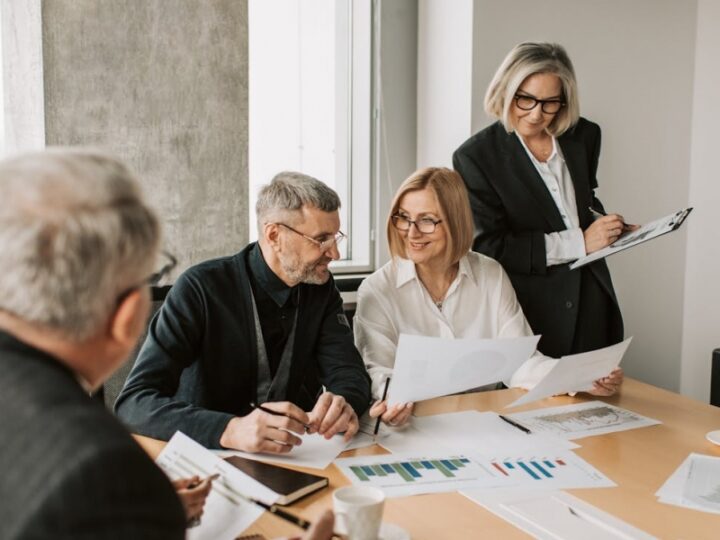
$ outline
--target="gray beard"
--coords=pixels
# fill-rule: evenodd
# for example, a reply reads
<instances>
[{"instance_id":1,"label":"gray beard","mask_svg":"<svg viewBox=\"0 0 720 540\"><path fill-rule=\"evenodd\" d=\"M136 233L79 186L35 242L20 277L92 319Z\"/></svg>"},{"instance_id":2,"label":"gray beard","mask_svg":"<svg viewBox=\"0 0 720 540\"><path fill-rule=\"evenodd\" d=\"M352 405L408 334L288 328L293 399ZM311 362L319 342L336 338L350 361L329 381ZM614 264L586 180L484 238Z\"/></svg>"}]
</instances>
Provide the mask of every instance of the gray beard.
<instances>
[{"instance_id":1,"label":"gray beard","mask_svg":"<svg viewBox=\"0 0 720 540\"><path fill-rule=\"evenodd\" d=\"M282 268L285 273L293 282L320 285L326 283L329 279L330 275L329 271L324 274L326 275L319 275L315 270L316 264L309 265L300 268L289 262L281 259L280 262Z\"/></svg>"}]
</instances>

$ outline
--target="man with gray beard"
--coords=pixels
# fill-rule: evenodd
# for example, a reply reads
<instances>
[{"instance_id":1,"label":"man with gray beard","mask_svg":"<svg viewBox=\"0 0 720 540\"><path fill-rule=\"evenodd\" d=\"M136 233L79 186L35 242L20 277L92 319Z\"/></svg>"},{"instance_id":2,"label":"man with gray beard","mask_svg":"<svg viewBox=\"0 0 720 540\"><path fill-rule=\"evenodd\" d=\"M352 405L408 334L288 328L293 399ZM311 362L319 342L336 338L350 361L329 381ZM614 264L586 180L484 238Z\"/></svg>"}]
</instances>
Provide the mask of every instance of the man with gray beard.
<instances>
[{"instance_id":1,"label":"man with gray beard","mask_svg":"<svg viewBox=\"0 0 720 540\"><path fill-rule=\"evenodd\" d=\"M296 172L282 172L260 191L256 209L260 240L234 255L205 262L188 269L174 284L164 304L150 324L148 337L116 403L116 413L136 432L166 441L179 429L206 447L239 449L250 452L286 453L302 441L297 435L317 432L328 438L343 431L348 441L358 430L358 417L367 409L370 399L370 384L328 266L331 261L339 258L338 243L344 239L339 218L340 199L332 189L314 178Z\"/></svg>"}]
</instances>

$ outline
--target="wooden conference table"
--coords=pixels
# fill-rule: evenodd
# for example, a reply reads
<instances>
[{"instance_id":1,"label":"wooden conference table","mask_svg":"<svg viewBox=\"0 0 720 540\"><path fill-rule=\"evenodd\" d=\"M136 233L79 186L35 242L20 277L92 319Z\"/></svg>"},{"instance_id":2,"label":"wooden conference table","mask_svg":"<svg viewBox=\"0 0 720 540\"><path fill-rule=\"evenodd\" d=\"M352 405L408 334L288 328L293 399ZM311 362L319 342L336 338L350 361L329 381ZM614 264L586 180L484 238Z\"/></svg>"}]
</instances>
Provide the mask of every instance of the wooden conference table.
<instances>
[{"instance_id":1,"label":"wooden conference table","mask_svg":"<svg viewBox=\"0 0 720 540\"><path fill-rule=\"evenodd\" d=\"M576 452L615 482L619 487L609 488L567 490L580 498L659 538L666 539L720 539L720 516L659 503L654 494L691 451L720 457L720 448L705 440L705 433L720 428L720 409L632 379L626 379L620 395L601 400L662 421L661 425L581 439L577 441L581 446ZM528 535L458 493L443 493L390 499L386 501L384 521L398 524L410 533L413 540L479 538L525 539ZM418 416L467 410L492 410L500 412L503 406L522 394L521 390L510 389L432 399L418 404L415 411ZM322 473L330 478L330 487L290 505L290 511L312 520L332 504L331 494L334 489L350 483L333 464ZM258 533L270 538L298 535L298 529L266 512L245 534ZM582 402L585 398L562 396L541 400L511 412ZM154 458L165 443L137 436L138 440ZM383 448L372 447L344 452L341 457L387 453Z\"/></svg>"}]
</instances>

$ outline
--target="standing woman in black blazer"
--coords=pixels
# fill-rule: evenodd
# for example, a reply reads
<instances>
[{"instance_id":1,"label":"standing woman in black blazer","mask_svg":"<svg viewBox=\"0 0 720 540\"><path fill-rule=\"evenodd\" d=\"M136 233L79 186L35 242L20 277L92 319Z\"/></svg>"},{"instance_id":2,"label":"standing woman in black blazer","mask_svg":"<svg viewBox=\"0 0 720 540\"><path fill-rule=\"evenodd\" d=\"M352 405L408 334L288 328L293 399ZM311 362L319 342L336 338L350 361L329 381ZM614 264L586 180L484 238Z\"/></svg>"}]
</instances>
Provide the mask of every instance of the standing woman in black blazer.
<instances>
[{"instance_id":1,"label":"standing woman in black blazer","mask_svg":"<svg viewBox=\"0 0 720 540\"><path fill-rule=\"evenodd\" d=\"M577 270L570 270L568 263L611 244L630 226L617 213L598 218L606 212L594 193L601 138L599 126L579 116L577 85L571 61L562 46L546 43L524 43L514 48L499 67L485 95L485 111L499 120L473 136L457 149L453 157L454 166L463 178L469 193L476 231L473 249L497 259L508 273L524 312L534 332L543 335L538 347L544 354L555 357L592 350L616 343L623 339L623 322L607 265L601 260ZM614 393L622 381L622 370L617 370L603 380L609 393Z\"/></svg>"}]
</instances>

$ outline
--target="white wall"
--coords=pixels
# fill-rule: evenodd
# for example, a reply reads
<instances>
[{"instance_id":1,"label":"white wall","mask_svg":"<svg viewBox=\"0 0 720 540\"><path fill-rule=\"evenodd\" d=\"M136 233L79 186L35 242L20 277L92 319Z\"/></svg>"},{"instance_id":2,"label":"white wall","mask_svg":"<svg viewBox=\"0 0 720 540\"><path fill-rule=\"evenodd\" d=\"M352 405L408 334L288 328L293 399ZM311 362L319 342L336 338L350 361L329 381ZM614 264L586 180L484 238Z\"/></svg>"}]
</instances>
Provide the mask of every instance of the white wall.
<instances>
[{"instance_id":1,"label":"white wall","mask_svg":"<svg viewBox=\"0 0 720 540\"><path fill-rule=\"evenodd\" d=\"M607 0L600 2L569 0L551 0L541 3L529 0L512 0L501 3L493 0L476 0L474 5L473 106L473 133L489 123L482 110L482 94L497 66L513 45L522 41L556 41L565 46L575 65L580 88L582 114L600 124L603 130L603 145L598 175L600 187L597 193L608 210L620 212L631 222L644 222L662 216L687 205L689 186L691 108L693 97L693 68L695 57L696 2L668 0ZM679 389L685 271L685 230L681 231L608 259L626 324L626 335L636 337L623 363L628 375L674 390Z\"/></svg>"},{"instance_id":2,"label":"white wall","mask_svg":"<svg viewBox=\"0 0 720 540\"><path fill-rule=\"evenodd\" d=\"M418 30L417 123L418 127L417 146L417 166L452 166L452 153L457 146L470 135L472 108L472 55L473 29L472 24L473 0L419 0Z\"/></svg>"},{"instance_id":3,"label":"white wall","mask_svg":"<svg viewBox=\"0 0 720 540\"><path fill-rule=\"evenodd\" d=\"M718 179L717 148L720 119L720 64L717 59L720 48L720 34L717 30L720 19L720 4L714 0L699 0L698 4L694 86L690 178L690 205L695 207L687 229L687 256L686 261L681 383L680 390L684 394L707 402L709 396L710 364L711 350L720 346L720 228L717 217L720 206L720 183Z\"/></svg>"}]
</instances>

